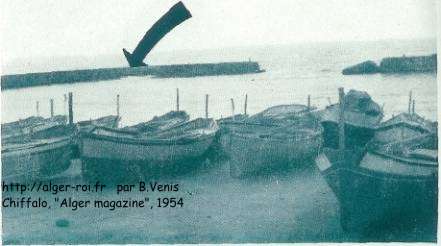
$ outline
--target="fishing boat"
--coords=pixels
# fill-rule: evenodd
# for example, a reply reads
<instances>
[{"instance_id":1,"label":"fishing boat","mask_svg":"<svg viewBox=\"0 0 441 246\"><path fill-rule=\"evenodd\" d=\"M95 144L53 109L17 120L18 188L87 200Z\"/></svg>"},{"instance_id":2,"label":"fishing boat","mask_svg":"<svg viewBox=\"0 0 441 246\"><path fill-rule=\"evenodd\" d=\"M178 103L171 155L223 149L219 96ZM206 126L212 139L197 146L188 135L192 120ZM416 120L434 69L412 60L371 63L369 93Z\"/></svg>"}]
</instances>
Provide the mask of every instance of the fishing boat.
<instances>
[{"instance_id":1,"label":"fishing boat","mask_svg":"<svg viewBox=\"0 0 441 246\"><path fill-rule=\"evenodd\" d=\"M235 124L239 124L245 120L249 116L245 114L237 114L227 117L223 117L215 121L219 125L219 130L217 133L214 141L209 151L210 152L209 157L212 160L216 162L221 162L227 159L227 154L225 151L225 147L227 144L227 138L230 127L234 126Z\"/></svg>"},{"instance_id":2,"label":"fishing boat","mask_svg":"<svg viewBox=\"0 0 441 246\"><path fill-rule=\"evenodd\" d=\"M415 113L401 113L382 123L376 128L374 135L373 141L381 143L388 143L392 142L401 141L404 139L409 139L417 137L423 135L431 133L437 134L437 124L426 119L422 117Z\"/></svg>"},{"instance_id":3,"label":"fishing boat","mask_svg":"<svg viewBox=\"0 0 441 246\"><path fill-rule=\"evenodd\" d=\"M243 121L249 117L248 115L244 114L235 114L235 115L223 118L221 118L215 121L219 124L217 125L227 124L233 122L239 122Z\"/></svg>"},{"instance_id":4,"label":"fishing boat","mask_svg":"<svg viewBox=\"0 0 441 246\"><path fill-rule=\"evenodd\" d=\"M2 135L3 134L10 132L17 131L22 127L26 127L44 122L45 119L43 117L37 116L32 116L27 118L12 122L1 124L2 131Z\"/></svg>"},{"instance_id":5,"label":"fishing boat","mask_svg":"<svg viewBox=\"0 0 441 246\"><path fill-rule=\"evenodd\" d=\"M183 123L189 120L189 115L184 111L172 111L160 116L155 116L152 120L145 122L140 123L132 126L124 127L123 130L138 132L143 132L144 134L148 132L152 133L164 130Z\"/></svg>"},{"instance_id":6,"label":"fishing boat","mask_svg":"<svg viewBox=\"0 0 441 246\"><path fill-rule=\"evenodd\" d=\"M436 228L437 216L437 201L438 193L437 188L438 172L437 135L432 123L414 115L401 114L381 124L376 131L373 138L365 148L348 149L341 151L326 147L323 152L316 160L317 165L340 202L341 222L343 228L348 231L365 232L374 228L393 228L399 226L406 226L412 228L417 228L422 225L431 228Z\"/></svg>"},{"instance_id":7,"label":"fishing boat","mask_svg":"<svg viewBox=\"0 0 441 246\"><path fill-rule=\"evenodd\" d=\"M294 166L298 166L304 163L310 163L318 153L322 142L322 128L312 109L303 105L294 104L292 105L282 105L269 108L240 122L229 122L226 126L221 138L230 166L231 175L234 177L241 177L263 171L270 171L277 168L290 168Z\"/></svg>"},{"instance_id":8,"label":"fishing boat","mask_svg":"<svg viewBox=\"0 0 441 246\"><path fill-rule=\"evenodd\" d=\"M96 126L101 126L111 128L118 128L121 117L116 115L107 115L109 116L100 117L100 118L77 122L76 124L79 131L86 131Z\"/></svg>"},{"instance_id":9,"label":"fishing boat","mask_svg":"<svg viewBox=\"0 0 441 246\"><path fill-rule=\"evenodd\" d=\"M72 139L69 135L65 137L61 137L46 139L38 139L30 140L24 143L16 143L2 144L1 158L2 160L2 180L7 181L15 182L22 181L28 181L46 178L66 170L70 164L71 155L72 151L71 147Z\"/></svg>"},{"instance_id":10,"label":"fishing boat","mask_svg":"<svg viewBox=\"0 0 441 246\"><path fill-rule=\"evenodd\" d=\"M74 125L66 124L66 116L56 116L48 119L33 120L33 125L30 120L25 126L19 125L22 134L2 141L2 177L13 181L22 180L31 181L29 180L47 179L66 170L70 164L70 160L78 155L78 145L77 134L79 130L98 126L115 127L118 123L120 118L116 116L108 116L88 121L79 122Z\"/></svg>"},{"instance_id":11,"label":"fishing boat","mask_svg":"<svg viewBox=\"0 0 441 246\"><path fill-rule=\"evenodd\" d=\"M363 147L373 136L376 128L383 118L383 111L378 104L374 102L366 92L354 90L350 90L344 97L344 123L346 135L345 142L348 147ZM324 147L338 148L338 130L339 108L339 104L333 104L320 111L321 122L324 128Z\"/></svg>"},{"instance_id":12,"label":"fishing boat","mask_svg":"<svg viewBox=\"0 0 441 246\"><path fill-rule=\"evenodd\" d=\"M32 137L32 135L38 134L54 127L58 126L65 125L67 121L67 117L63 115L57 115L49 118L45 118L36 116L29 117L25 119L3 124L1 125L2 131L2 143L15 142L21 142L28 138Z\"/></svg>"},{"instance_id":13,"label":"fishing boat","mask_svg":"<svg viewBox=\"0 0 441 246\"><path fill-rule=\"evenodd\" d=\"M218 128L216 122L212 119L207 119L199 118L194 120L183 123L155 133L147 132L148 133L130 131L119 129L113 129L102 127L98 127L91 131L81 134L81 157L83 164L83 169L90 173L98 173L101 175L107 170L111 170L110 176L120 175L127 176L148 175L155 172L164 173L173 172L177 170L182 170L192 165L196 165L199 159L203 158L205 153L212 143Z\"/></svg>"}]
</instances>

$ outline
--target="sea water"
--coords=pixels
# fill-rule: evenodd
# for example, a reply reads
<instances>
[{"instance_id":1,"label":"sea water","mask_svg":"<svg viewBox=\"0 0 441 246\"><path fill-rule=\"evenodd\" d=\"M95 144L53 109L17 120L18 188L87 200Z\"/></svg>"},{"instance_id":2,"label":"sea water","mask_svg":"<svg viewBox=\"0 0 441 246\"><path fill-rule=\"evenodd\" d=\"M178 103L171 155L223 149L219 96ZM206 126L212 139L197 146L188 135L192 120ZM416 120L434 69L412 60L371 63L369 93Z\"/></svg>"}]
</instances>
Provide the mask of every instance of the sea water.
<instances>
[{"instance_id":1,"label":"sea water","mask_svg":"<svg viewBox=\"0 0 441 246\"><path fill-rule=\"evenodd\" d=\"M338 96L337 87L367 91L375 101L384 107L386 118L407 110L409 90L413 92L417 114L436 121L437 87L435 74L420 74L362 75L344 76L340 73L343 68L368 59L379 61L383 56L420 55L435 53L435 41L383 41L362 43L321 43L158 53L149 54L147 63L155 64L236 61L251 59L257 61L266 72L246 75L159 79L148 77L129 77L118 80L27 88L2 92L2 123L36 114L35 102L40 101L40 115L49 117L49 99L55 99L56 105L55 111L59 114L66 113L62 94L74 92L74 121L89 119L116 113L116 94L121 96L121 107L122 125L134 124L175 109L175 99L176 87L180 92L180 108L187 111L193 118L205 116L205 94L209 95L209 116L216 118L232 115L230 99L234 99L236 104L235 113L243 112L244 97L248 95L248 113L253 114L273 105L296 103L306 104L307 96L311 95L312 105L322 108L330 103L336 103ZM183 208L138 209L133 208L109 210L98 208L80 208L76 210L62 208L8 209L3 207L3 242L25 244L156 243L229 243L361 241L431 241L436 239L436 233L424 229L387 232L368 236L347 234L340 227L339 205L335 195L312 163L301 169L240 179L230 178L228 165L224 163L215 163L197 171L174 178L143 181L179 184L179 191L170 195L184 198ZM85 58L56 58L52 61L33 61L26 63L5 64L4 70L12 72L48 71L52 70L125 65L122 55L116 56ZM148 196L152 201L163 194L128 193L119 195L114 190L98 194L70 192L66 195L79 200L97 199L110 200L132 199L141 200ZM55 181L61 184L73 184L86 182L82 178L66 177ZM54 194L38 194L53 204Z\"/></svg>"},{"instance_id":2,"label":"sea water","mask_svg":"<svg viewBox=\"0 0 441 246\"><path fill-rule=\"evenodd\" d=\"M49 116L50 112L49 99L55 99L55 114L65 114L66 110L63 94L73 91L74 101L74 121L85 120L116 113L116 95L120 94L122 125L128 125L149 120L154 116L163 114L176 108L176 88L180 93L180 109L188 112L192 118L205 117L205 94L209 95L208 113L210 117L218 118L232 115L231 98L235 100L235 113L243 113L245 94L249 95L247 113L252 114L274 105L295 103L306 104L310 94L312 105L322 108L338 101L338 87L344 87L346 91L353 89L367 91L378 104L384 107L385 118L408 110L409 90L416 102L415 109L419 115L436 121L437 89L435 73L410 74L383 74L343 76L340 71L346 67L367 60L379 61L384 57L408 55L422 55L436 53L436 42L428 40L416 40L414 41L389 41L358 43L320 43L254 47L244 48L224 48L217 50L180 51L165 53L151 53L147 59L148 64L157 64L238 61L251 59L259 62L265 73L225 76L216 76L185 78L128 77L116 80L47 86L2 91L2 123L17 120L36 114L36 102L39 102L39 115ZM85 57L69 57L38 60L27 62L4 64L4 73L17 73L71 69L126 66L122 55L89 58Z\"/></svg>"}]
</instances>

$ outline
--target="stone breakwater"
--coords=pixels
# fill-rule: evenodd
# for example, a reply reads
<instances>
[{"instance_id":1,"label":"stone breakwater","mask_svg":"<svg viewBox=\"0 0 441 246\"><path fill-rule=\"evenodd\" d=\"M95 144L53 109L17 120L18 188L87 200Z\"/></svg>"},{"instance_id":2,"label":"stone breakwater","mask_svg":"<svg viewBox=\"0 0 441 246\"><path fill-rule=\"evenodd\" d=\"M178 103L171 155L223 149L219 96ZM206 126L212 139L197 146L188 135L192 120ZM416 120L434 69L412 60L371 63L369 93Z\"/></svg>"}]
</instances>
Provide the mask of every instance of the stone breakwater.
<instances>
[{"instance_id":1,"label":"stone breakwater","mask_svg":"<svg viewBox=\"0 0 441 246\"><path fill-rule=\"evenodd\" d=\"M390 57L382 59L378 66L374 61L369 60L343 69L342 74L344 75L363 74L386 73L413 73L432 72L436 72L437 68L437 54L433 54L428 56L414 56Z\"/></svg>"},{"instance_id":2,"label":"stone breakwater","mask_svg":"<svg viewBox=\"0 0 441 246\"><path fill-rule=\"evenodd\" d=\"M249 61L244 62L231 62L215 63L193 64L184 64L162 65L135 67L105 68L90 69L76 70L58 71L35 73L5 75L1 77L1 90L56 84L64 84L82 82L113 80L129 76L150 76L163 78L174 77L188 77L205 76L228 75L232 75L263 72L257 62Z\"/></svg>"}]
</instances>

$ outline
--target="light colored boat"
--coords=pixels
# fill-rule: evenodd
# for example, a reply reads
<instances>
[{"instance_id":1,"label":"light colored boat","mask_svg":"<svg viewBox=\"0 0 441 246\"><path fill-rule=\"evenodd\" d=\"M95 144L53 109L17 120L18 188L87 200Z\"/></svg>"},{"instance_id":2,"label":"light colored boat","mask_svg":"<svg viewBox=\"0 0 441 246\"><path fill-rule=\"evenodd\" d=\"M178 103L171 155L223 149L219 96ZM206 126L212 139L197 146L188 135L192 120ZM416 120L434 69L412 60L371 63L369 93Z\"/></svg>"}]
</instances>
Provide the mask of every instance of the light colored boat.
<instances>
[{"instance_id":1,"label":"light colored boat","mask_svg":"<svg viewBox=\"0 0 441 246\"><path fill-rule=\"evenodd\" d=\"M67 117L62 115L58 115L49 118L37 117L33 116L25 119L13 122L2 124L2 143L16 142L16 143L24 141L29 138L31 138L34 134L38 134L52 128L63 125L66 125Z\"/></svg>"},{"instance_id":2,"label":"light colored boat","mask_svg":"<svg viewBox=\"0 0 441 246\"><path fill-rule=\"evenodd\" d=\"M184 164L196 165L195 161L203 157L205 153L212 143L218 128L215 120L198 118L158 132L144 134L141 132L137 132L99 127L95 128L93 131L81 134L81 142L80 147L81 157L83 161L83 169L98 173L111 169L113 173L133 171L136 176L138 172L147 173L155 169L165 171L172 170L184 166Z\"/></svg>"},{"instance_id":3,"label":"light colored boat","mask_svg":"<svg viewBox=\"0 0 441 246\"><path fill-rule=\"evenodd\" d=\"M72 126L66 124L66 116L57 116L52 118L42 120L34 124L29 124L25 127L21 127L21 133L27 133L15 137L6 141L2 141L2 177L12 181L23 180L30 181L28 180L46 179L65 171L70 166L70 160L76 156L78 151L77 142L77 133L79 129L92 128L101 125L112 127L116 125L120 118L115 116L109 116L76 124ZM31 129L25 132L24 129Z\"/></svg>"},{"instance_id":4,"label":"light colored boat","mask_svg":"<svg viewBox=\"0 0 441 246\"><path fill-rule=\"evenodd\" d=\"M114 115L110 115L108 116L100 117L100 118L77 122L76 125L79 131L88 131L92 129L97 126L99 126L111 128L118 128L121 117L119 116Z\"/></svg>"},{"instance_id":5,"label":"light colored boat","mask_svg":"<svg viewBox=\"0 0 441 246\"><path fill-rule=\"evenodd\" d=\"M382 123L376 128L374 136L373 141L380 143L390 143L407 139L415 138L422 135L432 133L437 133L437 127L436 123L427 120L416 114L401 113Z\"/></svg>"},{"instance_id":6,"label":"light colored boat","mask_svg":"<svg viewBox=\"0 0 441 246\"><path fill-rule=\"evenodd\" d=\"M3 134L10 132L19 131L21 127L26 127L38 124L43 122L46 120L42 117L38 116L32 116L27 118L12 122L1 124L2 131L2 135Z\"/></svg>"},{"instance_id":7,"label":"light colored boat","mask_svg":"<svg viewBox=\"0 0 441 246\"><path fill-rule=\"evenodd\" d=\"M240 122L228 122L224 127L221 138L221 142L230 165L231 175L234 177L240 177L262 171L268 171L279 168L290 168L311 162L318 153L322 142L322 128L319 123L312 110L306 106L294 104L295 105L283 105L272 107L260 113L250 117Z\"/></svg>"},{"instance_id":8,"label":"light colored boat","mask_svg":"<svg viewBox=\"0 0 441 246\"><path fill-rule=\"evenodd\" d=\"M52 176L66 170L69 166L72 152L71 147L72 140L70 136L64 137L45 139L33 140L25 143L15 144L13 143L2 145L2 177L4 181L18 182L23 180L26 181L35 180Z\"/></svg>"},{"instance_id":9,"label":"light colored boat","mask_svg":"<svg viewBox=\"0 0 441 246\"><path fill-rule=\"evenodd\" d=\"M189 115L184 111L172 111L160 116L156 116L151 120L147 122L143 122L132 126L125 127L122 129L137 132L141 132L145 133L149 132L153 133L159 131L165 130L167 129L183 123L189 120Z\"/></svg>"}]
</instances>

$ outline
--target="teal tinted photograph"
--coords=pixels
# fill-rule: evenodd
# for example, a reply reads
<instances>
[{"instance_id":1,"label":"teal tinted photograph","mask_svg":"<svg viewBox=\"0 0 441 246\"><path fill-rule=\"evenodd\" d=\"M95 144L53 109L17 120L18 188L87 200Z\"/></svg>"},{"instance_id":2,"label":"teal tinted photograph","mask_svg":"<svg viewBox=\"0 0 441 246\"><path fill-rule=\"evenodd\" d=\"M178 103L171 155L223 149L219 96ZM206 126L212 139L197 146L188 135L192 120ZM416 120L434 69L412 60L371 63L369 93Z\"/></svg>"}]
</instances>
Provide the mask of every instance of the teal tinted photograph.
<instances>
[{"instance_id":1,"label":"teal tinted photograph","mask_svg":"<svg viewBox=\"0 0 441 246\"><path fill-rule=\"evenodd\" d=\"M1 241L3 245L190 244L348 243L388 242L437 243L438 179L437 7L437 0L334 0L330 1L306 0L205 0L127 0L3 0L1 4L0 48L1 76Z\"/></svg>"}]
</instances>

